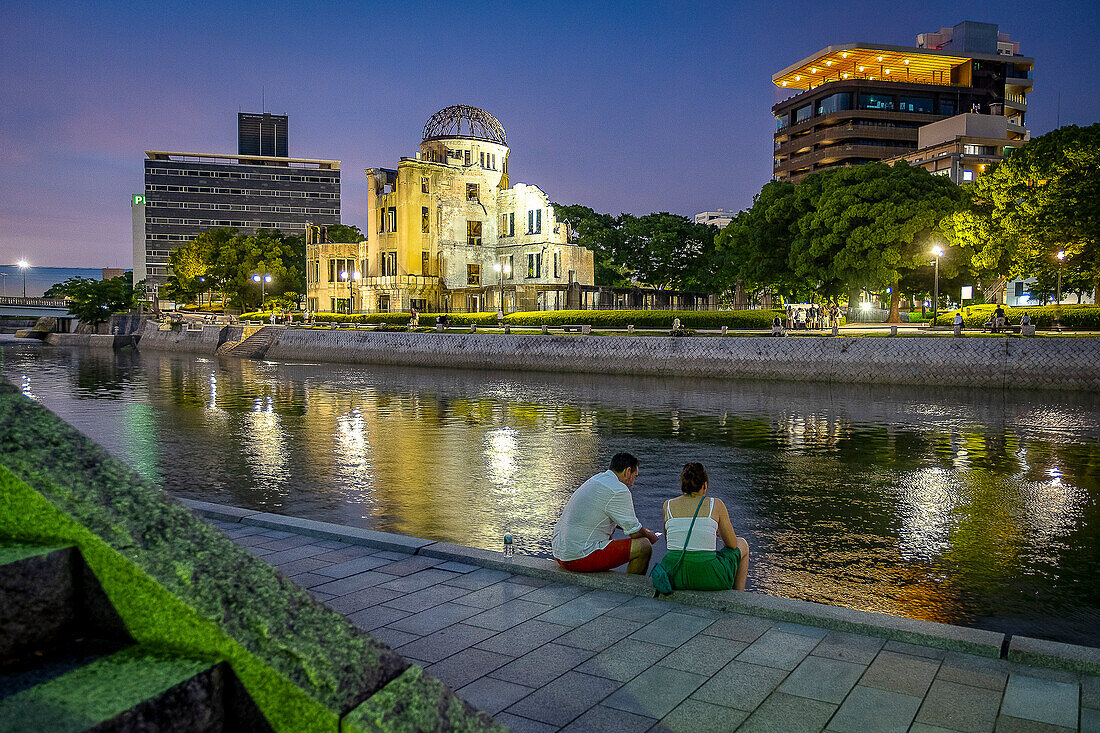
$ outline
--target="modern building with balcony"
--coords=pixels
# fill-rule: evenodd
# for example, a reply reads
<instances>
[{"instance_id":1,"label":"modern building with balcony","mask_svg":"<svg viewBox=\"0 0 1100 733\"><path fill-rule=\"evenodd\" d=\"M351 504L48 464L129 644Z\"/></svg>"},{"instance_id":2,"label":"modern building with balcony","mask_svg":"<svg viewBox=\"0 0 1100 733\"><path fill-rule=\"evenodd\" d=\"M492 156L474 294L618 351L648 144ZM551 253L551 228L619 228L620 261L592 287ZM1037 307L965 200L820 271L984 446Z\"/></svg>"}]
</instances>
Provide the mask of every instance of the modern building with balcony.
<instances>
[{"instance_id":1,"label":"modern building with balcony","mask_svg":"<svg viewBox=\"0 0 1100 733\"><path fill-rule=\"evenodd\" d=\"M207 230L220 227L236 227L241 234L253 234L260 229L277 229L287 235L302 235L309 223L340 224L340 161L288 157L287 117L282 115L239 113L238 118L238 154L228 154L146 151L143 193L131 196L134 281L144 280L155 289L167 281L169 253Z\"/></svg>"},{"instance_id":2,"label":"modern building with balcony","mask_svg":"<svg viewBox=\"0 0 1100 733\"><path fill-rule=\"evenodd\" d=\"M1030 138L1027 130L1002 116L966 113L926 125L918 129L918 148L912 152L883 161L891 164L903 160L912 165L922 167L934 175L946 176L956 184L970 182L983 173L993 164L1001 160L1008 150L1021 146Z\"/></svg>"},{"instance_id":3,"label":"modern building with balcony","mask_svg":"<svg viewBox=\"0 0 1100 733\"><path fill-rule=\"evenodd\" d=\"M811 172L899 157L919 149L918 130L924 126L962 113L1003 117L1021 137L1026 136L1025 120L1034 59L1019 55L1019 46L993 24L967 21L935 33L918 34L916 47L853 43L830 46L772 75L777 88L794 94L772 106L777 128L774 136L773 177L778 180L797 181Z\"/></svg>"},{"instance_id":4,"label":"modern building with balcony","mask_svg":"<svg viewBox=\"0 0 1100 733\"><path fill-rule=\"evenodd\" d=\"M313 311L395 312L410 311L455 312L553 310L582 306L582 287L594 285L594 253L568 241L567 226L558 222L547 195L535 185L509 182L510 153L504 128L489 112L461 104L440 110L427 121L416 157L400 159L396 169L368 168L367 239L358 243L307 243L307 305Z\"/></svg>"}]
</instances>

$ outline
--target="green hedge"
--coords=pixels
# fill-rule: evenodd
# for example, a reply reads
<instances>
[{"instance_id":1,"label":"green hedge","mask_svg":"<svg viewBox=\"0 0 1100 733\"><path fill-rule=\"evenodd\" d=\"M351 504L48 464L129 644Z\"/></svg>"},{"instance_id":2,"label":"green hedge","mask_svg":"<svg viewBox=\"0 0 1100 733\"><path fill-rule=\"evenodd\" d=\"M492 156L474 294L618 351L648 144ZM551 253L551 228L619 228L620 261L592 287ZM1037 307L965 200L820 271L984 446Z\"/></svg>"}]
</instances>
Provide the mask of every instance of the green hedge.
<instances>
[{"instance_id":1,"label":"green hedge","mask_svg":"<svg viewBox=\"0 0 1100 733\"><path fill-rule=\"evenodd\" d=\"M680 318L682 328L717 329L724 325L734 329L768 329L776 316L785 317L782 309L768 310L706 311L618 310L568 310L519 312L506 315L503 321L509 325L538 327L544 324L553 327L569 324L588 324L596 328L624 328L628 325L650 329L671 329L673 319ZM318 312L313 320L317 323L384 324L399 326L407 325L411 316L407 313L348 314ZM496 312L449 314L451 326L467 326L474 323L480 326L497 325ZM420 327L434 326L438 313L422 313L419 317ZM252 312L241 315L241 320L269 320L271 312ZM301 313L294 313L293 321L301 323Z\"/></svg>"},{"instance_id":2,"label":"green hedge","mask_svg":"<svg viewBox=\"0 0 1100 733\"><path fill-rule=\"evenodd\" d=\"M1059 313L1063 328L1074 330L1100 330L1100 306L1090 305L1065 305L1059 306L1050 305L1044 306L1012 307L1004 306L1007 321L1009 325L1019 325L1021 317L1025 312L1029 314L1033 325L1040 329L1050 329ZM993 304L967 306L961 309L965 328L981 328L991 317L997 306ZM938 314L936 325L951 325L960 309Z\"/></svg>"}]
</instances>

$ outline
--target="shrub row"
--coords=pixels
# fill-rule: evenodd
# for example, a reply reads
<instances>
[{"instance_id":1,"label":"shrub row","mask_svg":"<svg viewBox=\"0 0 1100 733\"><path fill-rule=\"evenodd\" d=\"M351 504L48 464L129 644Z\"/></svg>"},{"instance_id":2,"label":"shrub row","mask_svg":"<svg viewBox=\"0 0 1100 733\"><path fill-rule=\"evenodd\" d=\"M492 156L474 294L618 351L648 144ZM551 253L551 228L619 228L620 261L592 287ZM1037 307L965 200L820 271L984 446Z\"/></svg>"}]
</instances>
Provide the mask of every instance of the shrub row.
<instances>
[{"instance_id":1,"label":"shrub row","mask_svg":"<svg viewBox=\"0 0 1100 733\"><path fill-rule=\"evenodd\" d=\"M625 328L628 324L640 328L670 329L674 319L679 318L683 328L717 329L724 325L735 328L769 329L775 316L784 317L781 310L703 311L619 310L615 311L569 310L522 312L508 314L503 321L509 325L537 327L544 324L553 327L569 324L587 324L597 328ZM319 323L330 323L408 325L410 313L347 314L337 313L316 313L314 320ZM496 313L449 313L451 325L464 326L474 323L481 326L496 325ZM268 320L271 312L252 312L241 315L242 320ZM438 313L422 313L419 319L420 326L433 326ZM299 324L302 320L301 313L295 313L292 320Z\"/></svg>"},{"instance_id":2,"label":"shrub row","mask_svg":"<svg viewBox=\"0 0 1100 733\"><path fill-rule=\"evenodd\" d=\"M1007 321L1009 325L1019 325L1021 317L1025 312L1029 314L1032 324L1041 329L1050 329L1059 313L1061 323L1064 328L1075 330L1100 330L1100 306L1090 305L1042 306L1016 307L1004 306ZM993 304L966 306L962 309L964 326L968 328L980 328L989 321L997 306ZM936 325L951 325L956 314L960 309L938 314Z\"/></svg>"}]
</instances>

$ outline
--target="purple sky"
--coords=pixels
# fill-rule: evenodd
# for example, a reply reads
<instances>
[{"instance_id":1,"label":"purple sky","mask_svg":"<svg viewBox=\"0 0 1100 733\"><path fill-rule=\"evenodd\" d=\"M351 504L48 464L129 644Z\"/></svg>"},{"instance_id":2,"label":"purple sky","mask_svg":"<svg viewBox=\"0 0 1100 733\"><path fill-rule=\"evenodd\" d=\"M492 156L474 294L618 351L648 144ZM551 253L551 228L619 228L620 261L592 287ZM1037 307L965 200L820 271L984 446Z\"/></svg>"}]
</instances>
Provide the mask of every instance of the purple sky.
<instances>
[{"instance_id":1,"label":"purple sky","mask_svg":"<svg viewBox=\"0 0 1100 733\"><path fill-rule=\"evenodd\" d=\"M1027 126L1038 135L1061 124L1089 124L1100 119L1100 93L1089 70L1100 33L1100 4L1083 2L883 2L547 3L200 3L62 3L5 1L0 14L0 265L25 257L34 265L131 267L129 194L141 191L143 150L236 153L236 111L259 111L261 88L266 88L267 111L290 114L290 155L342 160L344 222L362 226L365 218L365 167L395 165L399 156L415 153L425 119L441 107L461 103L479 105L499 118L509 135L512 180L538 184L557 202L582 203L610 213L744 208L771 174L772 105L779 97L770 74L830 44L857 41L912 45L916 35L967 20L998 23L1037 63Z\"/></svg>"}]
</instances>

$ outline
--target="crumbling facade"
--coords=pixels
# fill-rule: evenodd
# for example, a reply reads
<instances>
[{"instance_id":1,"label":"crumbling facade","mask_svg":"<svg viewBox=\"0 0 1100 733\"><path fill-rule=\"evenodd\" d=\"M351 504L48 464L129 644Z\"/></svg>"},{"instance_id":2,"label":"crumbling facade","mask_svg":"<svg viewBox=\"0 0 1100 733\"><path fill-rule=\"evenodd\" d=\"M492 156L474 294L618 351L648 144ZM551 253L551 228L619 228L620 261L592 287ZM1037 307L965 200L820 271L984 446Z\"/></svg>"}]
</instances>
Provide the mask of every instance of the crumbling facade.
<instances>
[{"instance_id":1,"label":"crumbling facade","mask_svg":"<svg viewBox=\"0 0 1100 733\"><path fill-rule=\"evenodd\" d=\"M546 194L533 184L509 184L509 150L504 129L493 116L475 107L455 106L438 111L426 124L417 157L400 159L396 169L368 168L367 239L359 243L319 243L307 245L307 296L309 309L363 312L398 312L411 310L443 312L554 310L580 306L581 286L594 284L593 252L568 241L567 227L558 221Z\"/></svg>"}]
</instances>

